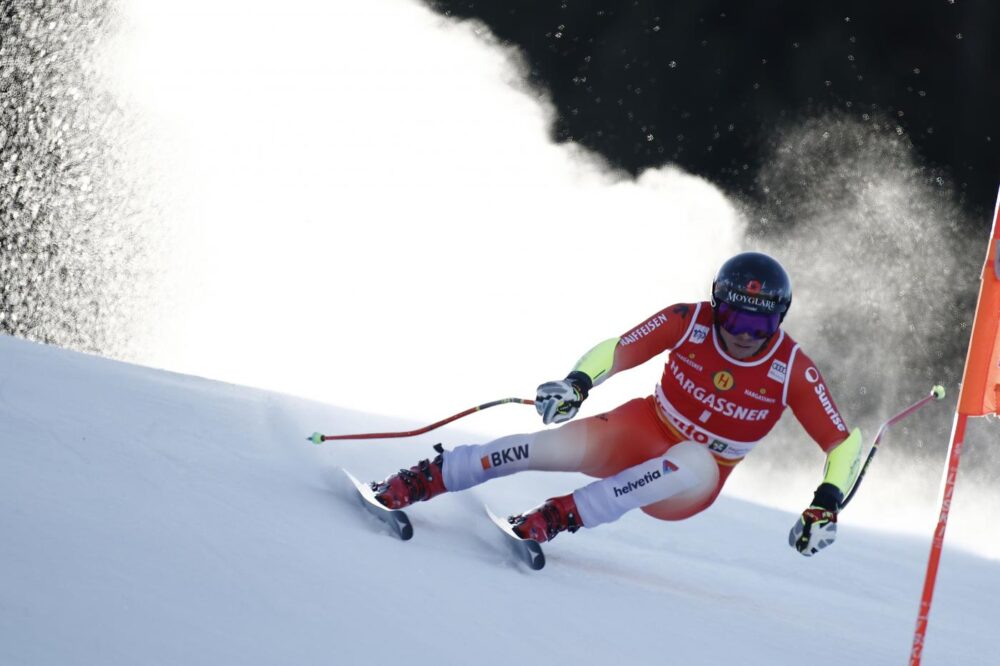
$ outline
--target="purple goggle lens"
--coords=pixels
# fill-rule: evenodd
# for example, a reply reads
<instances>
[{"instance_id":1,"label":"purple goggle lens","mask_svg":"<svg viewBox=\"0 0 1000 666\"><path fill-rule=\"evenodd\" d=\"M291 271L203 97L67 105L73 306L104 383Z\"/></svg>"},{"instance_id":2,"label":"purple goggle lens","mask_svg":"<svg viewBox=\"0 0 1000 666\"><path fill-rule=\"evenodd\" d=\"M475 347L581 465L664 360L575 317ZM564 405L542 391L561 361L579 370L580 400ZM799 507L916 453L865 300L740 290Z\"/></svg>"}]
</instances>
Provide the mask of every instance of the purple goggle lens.
<instances>
[{"instance_id":1,"label":"purple goggle lens","mask_svg":"<svg viewBox=\"0 0 1000 666\"><path fill-rule=\"evenodd\" d=\"M743 311L721 302L714 310L717 324L735 337L748 332L754 339L764 339L770 337L779 329L781 317L779 313L768 314Z\"/></svg>"}]
</instances>

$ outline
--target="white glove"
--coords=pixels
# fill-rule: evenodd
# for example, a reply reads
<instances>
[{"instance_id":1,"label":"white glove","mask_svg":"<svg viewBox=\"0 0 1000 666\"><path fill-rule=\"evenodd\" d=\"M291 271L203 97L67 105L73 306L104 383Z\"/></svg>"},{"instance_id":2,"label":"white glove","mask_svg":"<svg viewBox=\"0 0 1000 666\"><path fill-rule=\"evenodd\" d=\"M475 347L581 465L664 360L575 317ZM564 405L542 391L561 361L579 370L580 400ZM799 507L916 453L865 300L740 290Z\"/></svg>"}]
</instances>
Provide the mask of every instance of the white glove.
<instances>
[{"instance_id":1,"label":"white glove","mask_svg":"<svg viewBox=\"0 0 1000 666\"><path fill-rule=\"evenodd\" d=\"M812 504L802 514L789 533L789 545L793 547L804 556L810 557L833 543L836 537L837 527L837 514L842 497L842 493L835 485L828 483L822 483L816 492Z\"/></svg>"},{"instance_id":2,"label":"white glove","mask_svg":"<svg viewBox=\"0 0 1000 666\"><path fill-rule=\"evenodd\" d=\"M576 371L569 373L566 379L543 383L537 388L535 401L536 411L541 415L544 424L561 423L572 419L578 411L581 404L586 398L592 385L592 380L584 373Z\"/></svg>"}]
</instances>

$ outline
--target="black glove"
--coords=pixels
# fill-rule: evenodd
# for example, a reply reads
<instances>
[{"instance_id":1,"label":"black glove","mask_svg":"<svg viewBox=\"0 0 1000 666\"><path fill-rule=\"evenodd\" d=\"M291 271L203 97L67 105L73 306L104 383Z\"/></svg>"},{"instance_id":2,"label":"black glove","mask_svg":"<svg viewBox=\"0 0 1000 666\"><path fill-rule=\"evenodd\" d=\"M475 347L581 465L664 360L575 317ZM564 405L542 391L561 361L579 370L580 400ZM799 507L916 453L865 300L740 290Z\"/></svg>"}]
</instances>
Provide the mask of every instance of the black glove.
<instances>
[{"instance_id":1,"label":"black glove","mask_svg":"<svg viewBox=\"0 0 1000 666\"><path fill-rule=\"evenodd\" d=\"M535 402L536 410L542 417L544 424L559 423L569 420L575 416L582 402L586 399L593 384L591 378L583 372L573 371L563 380L542 383L537 389Z\"/></svg>"},{"instance_id":2,"label":"black glove","mask_svg":"<svg viewBox=\"0 0 1000 666\"><path fill-rule=\"evenodd\" d=\"M811 556L833 543L837 529L837 516L843 497L842 491L835 485L828 483L822 483L815 492L812 503L802 514L789 533L789 544L805 556Z\"/></svg>"}]
</instances>

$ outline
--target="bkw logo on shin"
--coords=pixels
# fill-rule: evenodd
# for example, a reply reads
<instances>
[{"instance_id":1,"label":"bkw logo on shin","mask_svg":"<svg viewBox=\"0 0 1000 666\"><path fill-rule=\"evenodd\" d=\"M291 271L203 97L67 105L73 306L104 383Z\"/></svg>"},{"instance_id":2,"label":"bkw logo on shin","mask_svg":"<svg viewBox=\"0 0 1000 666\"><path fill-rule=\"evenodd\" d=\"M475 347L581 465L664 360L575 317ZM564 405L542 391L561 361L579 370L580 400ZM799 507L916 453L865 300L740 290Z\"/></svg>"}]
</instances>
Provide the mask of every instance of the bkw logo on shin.
<instances>
[{"instance_id":1,"label":"bkw logo on shin","mask_svg":"<svg viewBox=\"0 0 1000 666\"><path fill-rule=\"evenodd\" d=\"M484 470L497 467L517 461L526 460L529 456L529 444L525 444L520 446L511 447L494 452L481 458L481 465Z\"/></svg>"},{"instance_id":2,"label":"bkw logo on shin","mask_svg":"<svg viewBox=\"0 0 1000 666\"><path fill-rule=\"evenodd\" d=\"M665 459L662 464L662 469L649 471L645 475L634 481L630 481L625 485L621 487L613 486L614 497L621 497L650 483L663 477L663 476L679 469L675 464Z\"/></svg>"}]
</instances>

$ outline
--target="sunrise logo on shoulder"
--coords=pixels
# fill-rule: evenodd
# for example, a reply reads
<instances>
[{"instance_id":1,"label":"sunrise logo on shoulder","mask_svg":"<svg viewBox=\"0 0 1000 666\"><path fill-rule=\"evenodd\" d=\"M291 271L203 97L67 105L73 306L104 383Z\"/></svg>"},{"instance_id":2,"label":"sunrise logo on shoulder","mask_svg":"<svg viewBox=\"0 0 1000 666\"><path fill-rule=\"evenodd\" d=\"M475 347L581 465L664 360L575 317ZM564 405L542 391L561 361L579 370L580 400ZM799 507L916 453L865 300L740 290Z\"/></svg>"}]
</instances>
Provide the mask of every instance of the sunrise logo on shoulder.
<instances>
[{"instance_id":1,"label":"sunrise logo on shoulder","mask_svg":"<svg viewBox=\"0 0 1000 666\"><path fill-rule=\"evenodd\" d=\"M728 391L736 384L733 375L727 371L719 371L713 375L713 383L715 387L721 391Z\"/></svg>"}]
</instances>

